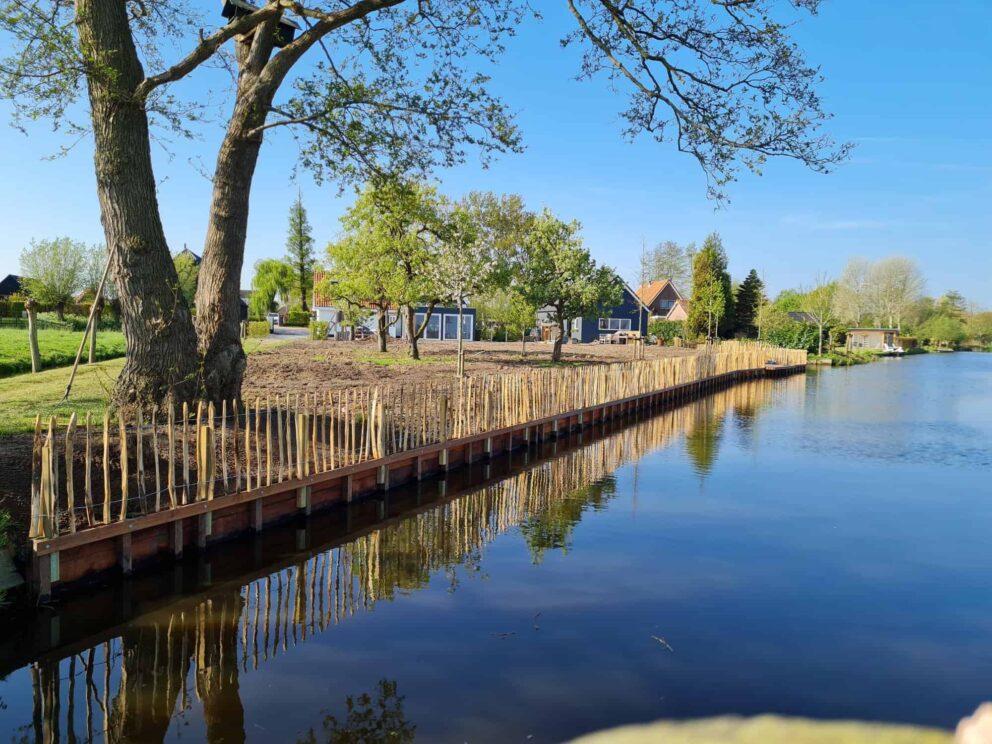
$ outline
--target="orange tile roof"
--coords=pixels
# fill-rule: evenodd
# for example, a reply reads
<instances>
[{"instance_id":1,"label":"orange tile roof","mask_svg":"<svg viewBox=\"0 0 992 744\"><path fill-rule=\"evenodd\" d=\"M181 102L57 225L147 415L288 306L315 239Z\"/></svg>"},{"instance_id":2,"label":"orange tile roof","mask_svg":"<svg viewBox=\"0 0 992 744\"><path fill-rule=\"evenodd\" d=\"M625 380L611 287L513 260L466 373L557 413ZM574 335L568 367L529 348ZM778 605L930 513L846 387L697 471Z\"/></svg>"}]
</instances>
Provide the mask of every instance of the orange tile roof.
<instances>
[{"instance_id":1,"label":"orange tile roof","mask_svg":"<svg viewBox=\"0 0 992 744\"><path fill-rule=\"evenodd\" d=\"M650 282L640 287L637 291L638 296L644 304L650 306L665 287L672 282L668 279L663 279Z\"/></svg>"}]
</instances>

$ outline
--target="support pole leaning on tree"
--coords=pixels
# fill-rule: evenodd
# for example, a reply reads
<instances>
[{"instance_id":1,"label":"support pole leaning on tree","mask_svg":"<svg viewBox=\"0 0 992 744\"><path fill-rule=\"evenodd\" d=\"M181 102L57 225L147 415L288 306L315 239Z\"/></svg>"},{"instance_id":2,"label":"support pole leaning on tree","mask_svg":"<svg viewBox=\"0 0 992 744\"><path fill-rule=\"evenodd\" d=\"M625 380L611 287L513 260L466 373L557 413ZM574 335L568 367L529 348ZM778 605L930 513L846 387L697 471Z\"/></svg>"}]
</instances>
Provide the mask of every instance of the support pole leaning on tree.
<instances>
[{"instance_id":1,"label":"support pole leaning on tree","mask_svg":"<svg viewBox=\"0 0 992 744\"><path fill-rule=\"evenodd\" d=\"M110 269L112 246L108 251L107 262L102 276L98 286L91 306L87 324L84 333L83 337L80 342L68 382L63 396L60 402L64 402L68 400L70 392L81 358L89 333L91 333L97 308L100 301L105 284Z\"/></svg>"}]
</instances>

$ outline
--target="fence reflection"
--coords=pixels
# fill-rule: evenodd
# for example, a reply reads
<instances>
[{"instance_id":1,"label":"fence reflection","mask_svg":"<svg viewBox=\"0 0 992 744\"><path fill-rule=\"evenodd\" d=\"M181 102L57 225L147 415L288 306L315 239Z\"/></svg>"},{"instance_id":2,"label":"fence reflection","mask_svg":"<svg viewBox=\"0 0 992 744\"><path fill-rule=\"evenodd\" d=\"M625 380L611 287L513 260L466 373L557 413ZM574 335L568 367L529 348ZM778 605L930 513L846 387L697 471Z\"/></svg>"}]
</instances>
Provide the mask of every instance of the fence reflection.
<instances>
[{"instance_id":1,"label":"fence reflection","mask_svg":"<svg viewBox=\"0 0 992 744\"><path fill-rule=\"evenodd\" d=\"M244 741L244 715L239 686L240 678L334 626L397 596L427 586L435 576L453 576L459 566L469 575L479 569L487 546L503 533L519 529L537 562L545 550L561 547L586 510L600 507L614 496L613 472L684 436L688 448L694 437L707 440L707 468L715 456L710 433L728 414L750 426L772 395L802 394L802 378L779 381L756 381L722 390L701 401L662 413L539 463L475 491L380 528L246 584L212 588L208 593L146 614L130 622L120 636L72 655L33 663L30 668L33 712L31 722L20 729L26 739L42 742L77 741L162 741L174 721L200 708L208 741Z\"/></svg>"}]
</instances>

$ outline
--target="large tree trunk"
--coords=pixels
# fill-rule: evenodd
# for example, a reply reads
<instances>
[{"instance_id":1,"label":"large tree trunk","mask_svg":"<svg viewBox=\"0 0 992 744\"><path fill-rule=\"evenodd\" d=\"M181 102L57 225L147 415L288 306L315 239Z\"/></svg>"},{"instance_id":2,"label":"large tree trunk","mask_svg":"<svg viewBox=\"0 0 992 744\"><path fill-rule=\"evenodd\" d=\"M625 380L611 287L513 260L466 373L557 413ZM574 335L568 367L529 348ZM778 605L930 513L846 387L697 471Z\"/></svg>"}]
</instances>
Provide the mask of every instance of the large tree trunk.
<instances>
[{"instance_id":1,"label":"large tree trunk","mask_svg":"<svg viewBox=\"0 0 992 744\"><path fill-rule=\"evenodd\" d=\"M380 310L377 317L378 341L378 348L379 352L383 353L387 351L388 311Z\"/></svg>"},{"instance_id":2,"label":"large tree trunk","mask_svg":"<svg viewBox=\"0 0 992 744\"><path fill-rule=\"evenodd\" d=\"M245 80L248 74L242 70L235 109L217 159L214 177L212 202L197 286L196 303L196 322L200 356L203 364L206 397L214 402L239 398L247 360L240 339L240 283L248 221L250 190L262 140L261 133L249 138L246 133L264 121L264 113L259 111L258 101L242 92L243 86L254 84Z\"/></svg>"},{"instance_id":3,"label":"large tree trunk","mask_svg":"<svg viewBox=\"0 0 992 744\"><path fill-rule=\"evenodd\" d=\"M557 334L554 340L551 361L555 363L559 362L561 357L562 348L566 334L570 331L569 322L563 318L562 313L559 312L556 317L557 327Z\"/></svg>"},{"instance_id":4,"label":"large tree trunk","mask_svg":"<svg viewBox=\"0 0 992 744\"><path fill-rule=\"evenodd\" d=\"M179 282L161 224L151 160L147 116L143 106L132 94L145 75L133 44L125 0L76 0L76 22L82 50L90 69L87 78L93 128L97 187L102 223L112 259L111 270L119 293L122 325L127 343L127 358L112 397L118 405L193 399L197 390L195 334L188 307L179 290Z\"/></svg>"},{"instance_id":5,"label":"large tree trunk","mask_svg":"<svg viewBox=\"0 0 992 744\"><path fill-rule=\"evenodd\" d=\"M239 39L236 44L239 72L235 105L215 166L212 200L196 294L196 324L199 352L204 372L204 385L207 398L215 402L240 397L246 361L240 338L240 285L249 213L250 191L262 141L261 127L265 121L275 88L260 85L260 76L272 51L273 27L276 21L263 23L250 37Z\"/></svg>"},{"instance_id":6,"label":"large tree trunk","mask_svg":"<svg viewBox=\"0 0 992 744\"><path fill-rule=\"evenodd\" d=\"M407 331L409 347L409 354L412 359L416 360L420 360L419 345L419 333L415 323L415 308L411 306L406 307L407 323Z\"/></svg>"}]
</instances>

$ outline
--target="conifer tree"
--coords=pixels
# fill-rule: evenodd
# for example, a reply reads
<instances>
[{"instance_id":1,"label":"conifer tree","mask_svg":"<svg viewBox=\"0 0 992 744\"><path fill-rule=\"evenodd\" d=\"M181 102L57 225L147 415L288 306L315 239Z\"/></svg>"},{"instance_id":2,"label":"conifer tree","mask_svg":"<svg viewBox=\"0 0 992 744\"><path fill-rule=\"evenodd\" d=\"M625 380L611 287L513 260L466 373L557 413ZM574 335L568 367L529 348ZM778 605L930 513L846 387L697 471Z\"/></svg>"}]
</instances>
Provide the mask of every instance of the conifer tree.
<instances>
[{"instance_id":1,"label":"conifer tree","mask_svg":"<svg viewBox=\"0 0 992 744\"><path fill-rule=\"evenodd\" d=\"M742 333L749 337L756 336L756 320L759 307L765 286L753 268L738 288L734 300L735 324L737 332Z\"/></svg>"},{"instance_id":2,"label":"conifer tree","mask_svg":"<svg viewBox=\"0 0 992 744\"><path fill-rule=\"evenodd\" d=\"M289 217L289 225L287 239L287 256L286 260L293 268L295 280L295 288L299 291L301 310L309 311L308 298L311 294L313 286L313 274L315 263L313 244L312 229L308 220L306 210L302 202L302 197L298 194L297 199L291 207Z\"/></svg>"}]
</instances>

